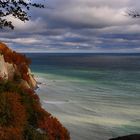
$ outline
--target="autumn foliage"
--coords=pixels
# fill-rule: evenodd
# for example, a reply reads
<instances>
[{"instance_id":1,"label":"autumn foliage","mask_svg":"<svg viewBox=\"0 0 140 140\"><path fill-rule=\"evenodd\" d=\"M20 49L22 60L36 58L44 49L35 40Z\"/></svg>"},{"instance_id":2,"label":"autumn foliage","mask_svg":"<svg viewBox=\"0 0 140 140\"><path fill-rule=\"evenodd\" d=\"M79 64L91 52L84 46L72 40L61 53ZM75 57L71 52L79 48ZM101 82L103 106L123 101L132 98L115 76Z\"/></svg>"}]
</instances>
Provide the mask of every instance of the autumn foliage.
<instances>
[{"instance_id":1,"label":"autumn foliage","mask_svg":"<svg viewBox=\"0 0 140 140\"><path fill-rule=\"evenodd\" d=\"M37 95L33 89L25 87L14 81L4 80L0 77L0 140L70 140L70 137L68 131L62 125L58 120L45 110L42 107L40 103L38 95ZM21 78L29 80L28 79L28 75L27 70L30 62L24 55L20 55L20 54L12 51L6 46L5 45L0 43L0 51L4 56L5 61L10 63L14 63L18 68L19 73L21 74Z\"/></svg>"},{"instance_id":2,"label":"autumn foliage","mask_svg":"<svg viewBox=\"0 0 140 140\"><path fill-rule=\"evenodd\" d=\"M57 119L51 116L48 117L44 116L43 120L40 120L38 121L39 127L40 128L46 132L48 134L49 140L60 140L58 139L63 140L67 140L69 139L69 135L67 131L60 123Z\"/></svg>"},{"instance_id":3,"label":"autumn foliage","mask_svg":"<svg viewBox=\"0 0 140 140\"><path fill-rule=\"evenodd\" d=\"M21 103L20 101L21 99L20 95L16 93L4 92L2 93L0 93L0 139L3 140L22 140L23 135L22 134L24 130L24 126L27 122L27 115L24 107Z\"/></svg>"},{"instance_id":4,"label":"autumn foliage","mask_svg":"<svg viewBox=\"0 0 140 140\"><path fill-rule=\"evenodd\" d=\"M22 78L28 82L29 81L28 66L30 65L31 61L30 59L26 58L26 56L24 55L11 50L11 49L8 48L5 44L0 42L0 53L3 54L5 61L6 62L15 64L17 66L17 70L21 75Z\"/></svg>"}]
</instances>

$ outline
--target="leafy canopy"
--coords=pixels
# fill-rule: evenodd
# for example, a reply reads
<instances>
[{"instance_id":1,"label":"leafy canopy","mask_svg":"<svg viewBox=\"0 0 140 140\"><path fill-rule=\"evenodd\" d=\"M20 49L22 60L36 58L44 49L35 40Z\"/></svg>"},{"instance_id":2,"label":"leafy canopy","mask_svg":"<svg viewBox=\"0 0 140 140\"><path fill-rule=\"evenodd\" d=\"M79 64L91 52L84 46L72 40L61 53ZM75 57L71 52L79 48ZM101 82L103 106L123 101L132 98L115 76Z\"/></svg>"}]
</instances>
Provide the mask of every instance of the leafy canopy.
<instances>
[{"instance_id":1,"label":"leafy canopy","mask_svg":"<svg viewBox=\"0 0 140 140\"><path fill-rule=\"evenodd\" d=\"M29 11L31 7L42 8L44 8L44 5L40 3L35 3L30 0L0 0L0 27L1 29L5 27L10 27L8 28L14 29L14 26L11 21L7 20L7 16L11 15L12 16L22 21L24 21L24 22L29 20L29 18L28 11Z\"/></svg>"}]
</instances>

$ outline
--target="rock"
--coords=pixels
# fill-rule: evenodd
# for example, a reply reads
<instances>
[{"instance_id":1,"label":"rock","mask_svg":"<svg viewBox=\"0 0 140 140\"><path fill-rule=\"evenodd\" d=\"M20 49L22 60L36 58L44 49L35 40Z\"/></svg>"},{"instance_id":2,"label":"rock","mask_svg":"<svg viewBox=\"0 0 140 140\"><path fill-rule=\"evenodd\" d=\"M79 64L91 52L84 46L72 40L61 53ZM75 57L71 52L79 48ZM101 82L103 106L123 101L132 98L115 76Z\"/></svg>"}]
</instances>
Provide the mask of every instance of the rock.
<instances>
[{"instance_id":1,"label":"rock","mask_svg":"<svg viewBox=\"0 0 140 140\"><path fill-rule=\"evenodd\" d=\"M27 82L28 81L22 80L21 79L20 84L21 86L28 89L29 88L31 88Z\"/></svg>"},{"instance_id":2,"label":"rock","mask_svg":"<svg viewBox=\"0 0 140 140\"><path fill-rule=\"evenodd\" d=\"M14 76L16 71L13 64L7 63L6 63L8 74L8 78L9 80L13 80Z\"/></svg>"},{"instance_id":3,"label":"rock","mask_svg":"<svg viewBox=\"0 0 140 140\"><path fill-rule=\"evenodd\" d=\"M0 79L9 80L13 80L20 83L20 84L24 84L22 85L27 88L31 88L33 89L37 88L37 83L34 77L29 68L28 67L27 72L23 73L19 67L19 62L17 63L15 63L14 57L19 60L20 60L22 65L22 63L26 66L24 67L22 68L25 69L27 65L26 65L27 61L26 63L26 57L22 57L24 56L18 53L14 52L10 49L3 43L0 42ZM21 77L24 75L26 78ZM25 62L24 60L25 58ZM25 80L26 79L28 80Z\"/></svg>"},{"instance_id":4,"label":"rock","mask_svg":"<svg viewBox=\"0 0 140 140\"><path fill-rule=\"evenodd\" d=\"M140 140L140 134L131 134L133 135L129 135L115 138L109 139L110 140Z\"/></svg>"},{"instance_id":5,"label":"rock","mask_svg":"<svg viewBox=\"0 0 140 140\"><path fill-rule=\"evenodd\" d=\"M34 77L34 76L31 72L30 68L28 68L29 81L30 88L31 86L33 89L37 88L37 82Z\"/></svg>"},{"instance_id":6,"label":"rock","mask_svg":"<svg viewBox=\"0 0 140 140\"><path fill-rule=\"evenodd\" d=\"M37 88L37 83L32 74L29 74L30 83L29 81L29 83L30 87L34 89Z\"/></svg>"},{"instance_id":7,"label":"rock","mask_svg":"<svg viewBox=\"0 0 140 140\"><path fill-rule=\"evenodd\" d=\"M6 63L5 63L3 55L0 55L0 77L6 80L7 78L8 80L8 73Z\"/></svg>"}]
</instances>

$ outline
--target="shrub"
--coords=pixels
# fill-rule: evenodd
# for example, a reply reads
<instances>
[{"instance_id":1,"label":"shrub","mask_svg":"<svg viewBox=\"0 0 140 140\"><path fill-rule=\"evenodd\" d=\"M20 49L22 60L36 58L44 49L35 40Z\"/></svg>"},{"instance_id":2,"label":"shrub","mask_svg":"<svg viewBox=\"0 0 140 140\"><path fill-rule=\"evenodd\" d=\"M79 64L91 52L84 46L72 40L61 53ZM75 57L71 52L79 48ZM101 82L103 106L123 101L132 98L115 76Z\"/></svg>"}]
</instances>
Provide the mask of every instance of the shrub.
<instances>
[{"instance_id":1,"label":"shrub","mask_svg":"<svg viewBox=\"0 0 140 140\"><path fill-rule=\"evenodd\" d=\"M19 95L19 94L12 92L14 93L9 92L5 92L0 94L0 127L0 140L22 140L23 135L24 127L27 121L27 117L25 108L24 107L21 103L20 101L21 99Z\"/></svg>"},{"instance_id":2,"label":"shrub","mask_svg":"<svg viewBox=\"0 0 140 140\"><path fill-rule=\"evenodd\" d=\"M16 82L21 82L22 77L21 76L20 74L16 73L14 73L13 81L14 80Z\"/></svg>"},{"instance_id":3,"label":"shrub","mask_svg":"<svg viewBox=\"0 0 140 140\"><path fill-rule=\"evenodd\" d=\"M23 140L23 137L22 132L19 128L15 127L1 127L0 130L0 140Z\"/></svg>"},{"instance_id":4,"label":"shrub","mask_svg":"<svg viewBox=\"0 0 140 140\"><path fill-rule=\"evenodd\" d=\"M24 139L27 140L49 140L47 136L48 135L42 134L41 133L36 130L38 129L36 129L30 125L28 125L25 130L24 133Z\"/></svg>"},{"instance_id":5,"label":"shrub","mask_svg":"<svg viewBox=\"0 0 140 140\"><path fill-rule=\"evenodd\" d=\"M67 130L62 126L60 122L49 113L42 108L40 103L39 98L34 91L34 90L21 87L18 84L11 81L1 81L0 84L0 129L1 127L0 131L0 140L52 140L70 140L69 134ZM45 132L45 134L42 134L37 131L35 131L39 128Z\"/></svg>"},{"instance_id":6,"label":"shrub","mask_svg":"<svg viewBox=\"0 0 140 140\"><path fill-rule=\"evenodd\" d=\"M49 140L70 140L69 134L68 132L61 124L57 119L51 116L49 117L44 116L44 119L39 121L38 123L39 127L40 128L46 132L48 136Z\"/></svg>"}]
</instances>

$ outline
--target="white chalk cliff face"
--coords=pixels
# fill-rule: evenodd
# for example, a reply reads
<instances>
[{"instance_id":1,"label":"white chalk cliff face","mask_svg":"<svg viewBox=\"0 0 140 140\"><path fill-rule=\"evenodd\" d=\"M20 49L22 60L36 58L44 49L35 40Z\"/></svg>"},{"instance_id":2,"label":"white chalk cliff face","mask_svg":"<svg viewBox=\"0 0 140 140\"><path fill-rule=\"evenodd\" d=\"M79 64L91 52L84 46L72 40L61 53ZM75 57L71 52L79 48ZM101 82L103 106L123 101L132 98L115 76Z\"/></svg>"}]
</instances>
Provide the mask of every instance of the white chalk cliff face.
<instances>
[{"instance_id":1,"label":"white chalk cliff face","mask_svg":"<svg viewBox=\"0 0 140 140\"><path fill-rule=\"evenodd\" d=\"M8 79L8 72L7 65L4 59L3 55L0 54L0 77L3 79Z\"/></svg>"},{"instance_id":2,"label":"white chalk cliff face","mask_svg":"<svg viewBox=\"0 0 140 140\"><path fill-rule=\"evenodd\" d=\"M5 61L4 56L4 54L0 53L0 79L7 80L12 80L10 81L14 80L15 76L16 75L18 74L16 73L20 74L20 71L18 70L18 66L12 62L10 63ZM37 83L32 73L31 72L31 71L28 67L28 71L27 74L29 78L28 77L28 81L25 80L21 78L20 80L20 84L21 84L25 87L34 89L35 88L37 87ZM0 42L0 50L2 47L3 43Z\"/></svg>"}]
</instances>

